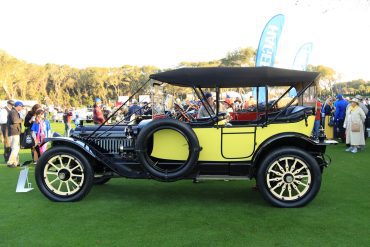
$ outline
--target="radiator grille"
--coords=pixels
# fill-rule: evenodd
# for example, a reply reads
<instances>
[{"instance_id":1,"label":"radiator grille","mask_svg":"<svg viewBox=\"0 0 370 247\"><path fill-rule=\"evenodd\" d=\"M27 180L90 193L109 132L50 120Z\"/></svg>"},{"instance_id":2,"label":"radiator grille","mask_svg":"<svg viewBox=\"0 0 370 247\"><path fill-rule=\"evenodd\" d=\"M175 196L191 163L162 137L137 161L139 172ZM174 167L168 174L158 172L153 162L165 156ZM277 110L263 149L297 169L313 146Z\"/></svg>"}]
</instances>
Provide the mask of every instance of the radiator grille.
<instances>
[{"instance_id":1,"label":"radiator grille","mask_svg":"<svg viewBox=\"0 0 370 247\"><path fill-rule=\"evenodd\" d=\"M117 154L120 152L120 146L121 146L126 149L129 148L133 148L134 146L134 141L132 138L126 139L128 138L107 138L105 139L99 139L95 140L95 143L103 149L107 151L108 153Z\"/></svg>"}]
</instances>

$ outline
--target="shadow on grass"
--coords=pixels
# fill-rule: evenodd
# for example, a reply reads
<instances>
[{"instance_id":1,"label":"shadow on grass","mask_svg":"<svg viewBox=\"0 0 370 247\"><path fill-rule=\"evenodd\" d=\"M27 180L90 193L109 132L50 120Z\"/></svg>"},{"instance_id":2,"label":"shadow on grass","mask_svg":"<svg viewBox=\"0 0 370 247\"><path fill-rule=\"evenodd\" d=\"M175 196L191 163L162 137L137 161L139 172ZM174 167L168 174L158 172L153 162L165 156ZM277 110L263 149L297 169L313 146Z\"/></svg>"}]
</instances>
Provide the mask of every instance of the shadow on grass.
<instances>
[{"instance_id":1,"label":"shadow on grass","mask_svg":"<svg viewBox=\"0 0 370 247\"><path fill-rule=\"evenodd\" d=\"M234 203L250 204L264 206L269 206L262 198L259 191L252 191L253 181L246 182L236 181L207 181L193 184L191 180L169 183L163 183L155 181L145 180L145 181L122 179L116 178L104 185L96 185L85 199L96 201L119 200L136 202L144 200L147 202L156 203L177 204L181 202L192 204L202 202L206 204L225 204Z\"/></svg>"}]
</instances>

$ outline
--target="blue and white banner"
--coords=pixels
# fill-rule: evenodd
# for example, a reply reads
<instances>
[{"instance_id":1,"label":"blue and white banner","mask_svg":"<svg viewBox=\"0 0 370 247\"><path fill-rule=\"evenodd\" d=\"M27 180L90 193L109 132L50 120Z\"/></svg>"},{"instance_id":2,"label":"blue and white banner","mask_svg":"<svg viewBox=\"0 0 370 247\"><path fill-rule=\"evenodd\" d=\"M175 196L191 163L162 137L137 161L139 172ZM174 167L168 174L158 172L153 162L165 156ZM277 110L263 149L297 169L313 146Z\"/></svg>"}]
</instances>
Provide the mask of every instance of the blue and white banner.
<instances>
[{"instance_id":1,"label":"blue and white banner","mask_svg":"<svg viewBox=\"0 0 370 247\"><path fill-rule=\"evenodd\" d=\"M270 19L270 20L266 25L263 31L260 39L258 48L256 56L256 67L265 66L273 66L275 61L275 57L277 52L278 44L280 37L284 24L285 18L283 14L279 14ZM260 87L259 92L259 101L265 101L265 88ZM255 87L253 90L253 94L256 98L257 91Z\"/></svg>"},{"instance_id":2,"label":"blue and white banner","mask_svg":"<svg viewBox=\"0 0 370 247\"><path fill-rule=\"evenodd\" d=\"M313 44L310 42L309 42L302 45L297 52L293 63L292 68L298 70L306 71L309 59L311 53L313 48ZM290 97L294 97L296 95L296 91L294 88L290 90L289 95Z\"/></svg>"},{"instance_id":3,"label":"blue and white banner","mask_svg":"<svg viewBox=\"0 0 370 247\"><path fill-rule=\"evenodd\" d=\"M298 70L306 71L309 59L311 53L313 48L313 44L310 42L302 45L295 56L292 68Z\"/></svg>"},{"instance_id":4,"label":"blue and white banner","mask_svg":"<svg viewBox=\"0 0 370 247\"><path fill-rule=\"evenodd\" d=\"M270 20L266 25L262 33L259 44L256 56L256 67L265 66L273 66L274 64L276 54L280 37L284 24L285 19L283 14L279 14L270 19Z\"/></svg>"}]
</instances>

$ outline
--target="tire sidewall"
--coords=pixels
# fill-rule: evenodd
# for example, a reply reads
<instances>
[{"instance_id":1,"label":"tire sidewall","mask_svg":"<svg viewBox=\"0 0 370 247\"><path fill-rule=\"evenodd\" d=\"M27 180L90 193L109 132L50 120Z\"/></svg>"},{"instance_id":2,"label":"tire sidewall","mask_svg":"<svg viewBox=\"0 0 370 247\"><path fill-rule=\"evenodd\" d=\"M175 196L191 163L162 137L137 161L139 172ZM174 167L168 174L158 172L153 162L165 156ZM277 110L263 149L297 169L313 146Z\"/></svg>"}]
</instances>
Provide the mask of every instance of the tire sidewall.
<instances>
[{"instance_id":1,"label":"tire sidewall","mask_svg":"<svg viewBox=\"0 0 370 247\"><path fill-rule=\"evenodd\" d=\"M321 183L321 173L320 168L317 162L310 154L306 152L301 149L294 147L283 147L274 151L267 156L262 162L258 170L257 177L257 185L264 199L273 205L279 207L283 207L287 208L294 207L301 207L312 201L320 189ZM269 168L276 160L286 156L290 156L298 158L305 162L311 174L311 180L310 187L303 197L293 201L284 201L279 199L272 195L268 188L266 180L266 175Z\"/></svg>"},{"instance_id":2,"label":"tire sidewall","mask_svg":"<svg viewBox=\"0 0 370 247\"><path fill-rule=\"evenodd\" d=\"M42 155L37 163L35 171L35 177L36 183L41 192L49 199L53 201L60 202L69 202L76 201L80 200L88 194L93 184L93 170L87 158L82 154L76 150L70 147L57 147L52 148L48 150ZM64 196L58 195L52 192L47 186L44 179L44 169L48 161L53 157L66 154L73 157L80 163L83 168L84 180L83 184L79 191L74 194L70 196Z\"/></svg>"},{"instance_id":3,"label":"tire sidewall","mask_svg":"<svg viewBox=\"0 0 370 247\"><path fill-rule=\"evenodd\" d=\"M138 157L140 162L145 170L155 179L163 181L175 181L181 179L190 173L194 168L198 160L200 151L199 142L196 135L192 129L189 125L177 120L173 119L160 119L151 122L142 129L139 134L136 143L136 148ZM177 131L185 137L188 143L189 147L189 156L187 161L183 168L175 172L171 173L165 174L153 168L148 159L148 155L143 150L149 139L154 133L163 129L171 129Z\"/></svg>"}]
</instances>

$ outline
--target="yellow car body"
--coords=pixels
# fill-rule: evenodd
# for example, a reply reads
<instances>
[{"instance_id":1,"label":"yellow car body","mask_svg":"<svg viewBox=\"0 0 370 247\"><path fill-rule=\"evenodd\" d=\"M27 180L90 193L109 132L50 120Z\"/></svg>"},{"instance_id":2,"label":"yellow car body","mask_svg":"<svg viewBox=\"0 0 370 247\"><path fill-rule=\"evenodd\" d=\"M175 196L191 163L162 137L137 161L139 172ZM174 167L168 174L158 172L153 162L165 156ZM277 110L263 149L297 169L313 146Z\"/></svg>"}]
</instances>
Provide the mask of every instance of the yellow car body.
<instances>
[{"instance_id":1,"label":"yellow car body","mask_svg":"<svg viewBox=\"0 0 370 247\"><path fill-rule=\"evenodd\" d=\"M219 125L203 127L194 127L193 129L199 141L201 149L199 157L199 161L213 161L217 162L238 161L251 161L254 153L260 146L264 142L268 139L280 133L295 133L309 137L313 128L315 116L309 116L307 120L307 126L305 120L289 123L276 123L265 126L237 126ZM161 159L172 160L187 160L189 149L186 139L178 132L168 129L164 129L155 133L153 143L153 148L151 156Z\"/></svg>"}]
</instances>

